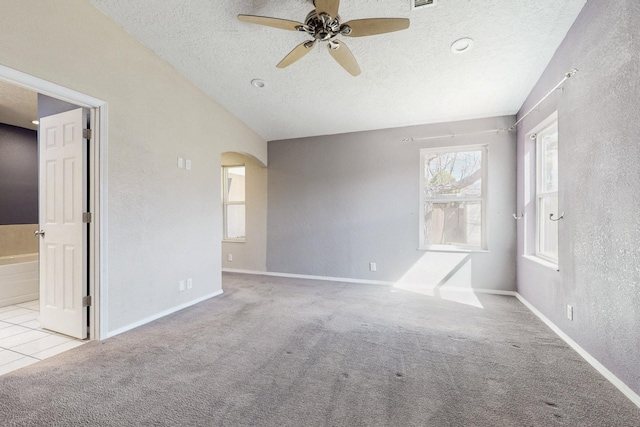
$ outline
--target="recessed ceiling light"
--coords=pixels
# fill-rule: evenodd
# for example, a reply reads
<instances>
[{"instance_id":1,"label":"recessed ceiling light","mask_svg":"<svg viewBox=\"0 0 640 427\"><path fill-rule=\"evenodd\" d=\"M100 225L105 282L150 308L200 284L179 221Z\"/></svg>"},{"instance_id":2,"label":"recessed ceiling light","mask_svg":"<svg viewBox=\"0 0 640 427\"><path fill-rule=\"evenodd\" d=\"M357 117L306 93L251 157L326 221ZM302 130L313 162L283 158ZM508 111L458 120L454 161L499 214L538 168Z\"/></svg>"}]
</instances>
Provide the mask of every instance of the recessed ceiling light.
<instances>
[{"instance_id":1,"label":"recessed ceiling light","mask_svg":"<svg viewBox=\"0 0 640 427\"><path fill-rule=\"evenodd\" d=\"M265 83L263 80L259 79L253 79L251 82L251 84L255 87L259 88L263 88L265 87Z\"/></svg>"},{"instance_id":2,"label":"recessed ceiling light","mask_svg":"<svg viewBox=\"0 0 640 427\"><path fill-rule=\"evenodd\" d=\"M32 123L36 125L39 125L39 121L37 120L33 120Z\"/></svg>"},{"instance_id":3,"label":"recessed ceiling light","mask_svg":"<svg viewBox=\"0 0 640 427\"><path fill-rule=\"evenodd\" d=\"M471 49L474 43L473 39L469 38L462 38L453 42L451 46L451 51L454 53L462 53L467 51Z\"/></svg>"}]
</instances>

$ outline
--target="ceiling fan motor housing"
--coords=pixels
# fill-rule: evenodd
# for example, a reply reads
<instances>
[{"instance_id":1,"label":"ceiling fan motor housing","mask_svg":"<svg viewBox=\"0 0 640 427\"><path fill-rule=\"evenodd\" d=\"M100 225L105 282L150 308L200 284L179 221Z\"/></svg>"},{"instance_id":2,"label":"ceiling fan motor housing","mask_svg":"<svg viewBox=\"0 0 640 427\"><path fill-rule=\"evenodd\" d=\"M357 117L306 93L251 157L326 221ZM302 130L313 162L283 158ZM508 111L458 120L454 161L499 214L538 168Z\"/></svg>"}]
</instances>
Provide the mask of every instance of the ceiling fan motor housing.
<instances>
[{"instance_id":1,"label":"ceiling fan motor housing","mask_svg":"<svg viewBox=\"0 0 640 427\"><path fill-rule=\"evenodd\" d=\"M345 43L337 40L337 36L360 37L381 34L402 30L409 27L409 19L403 18L376 18L352 20L343 24L338 13L340 0L313 0L314 8L307 16L304 23L285 19L241 14L237 16L239 20L251 23L287 30L304 32L313 38L298 45L276 66L280 68L285 68L299 60L309 52L319 41L326 42L330 55L348 72L354 76L360 75L361 71L355 58Z\"/></svg>"},{"instance_id":2,"label":"ceiling fan motor housing","mask_svg":"<svg viewBox=\"0 0 640 427\"><path fill-rule=\"evenodd\" d=\"M347 26L343 26L339 15L333 18L325 14L318 15L314 8L307 16L305 20L305 25L300 27L300 31L306 32L317 40L320 41L330 41L339 35L344 34L349 34L352 30Z\"/></svg>"}]
</instances>

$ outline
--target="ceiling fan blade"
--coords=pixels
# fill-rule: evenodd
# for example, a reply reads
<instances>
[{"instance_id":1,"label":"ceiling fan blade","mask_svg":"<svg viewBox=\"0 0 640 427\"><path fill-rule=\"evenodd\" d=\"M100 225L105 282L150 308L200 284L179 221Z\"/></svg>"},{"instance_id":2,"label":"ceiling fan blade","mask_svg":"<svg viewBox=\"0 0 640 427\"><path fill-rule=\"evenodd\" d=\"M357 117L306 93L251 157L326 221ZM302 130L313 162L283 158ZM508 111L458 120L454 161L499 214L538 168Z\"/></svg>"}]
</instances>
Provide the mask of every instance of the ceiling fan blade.
<instances>
[{"instance_id":1,"label":"ceiling fan blade","mask_svg":"<svg viewBox=\"0 0 640 427\"><path fill-rule=\"evenodd\" d=\"M315 0L316 12L319 16L321 13L325 13L332 18L336 18L338 14L339 7L340 1L338 0Z\"/></svg>"},{"instance_id":2,"label":"ceiling fan blade","mask_svg":"<svg viewBox=\"0 0 640 427\"><path fill-rule=\"evenodd\" d=\"M316 43L316 39L312 41L307 41L302 43L292 50L281 62L277 64L277 68L284 68L292 64L300 59L313 49Z\"/></svg>"},{"instance_id":3,"label":"ceiling fan blade","mask_svg":"<svg viewBox=\"0 0 640 427\"><path fill-rule=\"evenodd\" d=\"M328 48L331 55L344 69L354 76L358 76L361 72L360 68L355 58L352 53L345 44L339 41L335 40L331 42L339 47L334 48L328 43Z\"/></svg>"},{"instance_id":4,"label":"ceiling fan blade","mask_svg":"<svg viewBox=\"0 0 640 427\"><path fill-rule=\"evenodd\" d=\"M352 20L344 23L342 27L347 26L351 28L351 33L343 33L344 36L357 37L368 36L386 33L403 30L409 28L410 20L405 18L372 18L370 19L364 19Z\"/></svg>"},{"instance_id":5,"label":"ceiling fan blade","mask_svg":"<svg viewBox=\"0 0 640 427\"><path fill-rule=\"evenodd\" d=\"M242 21L276 28L287 30L297 31L299 27L304 26L303 24L295 21L286 20L277 18L266 17L260 16L246 15L240 14L242 15L238 15L238 19Z\"/></svg>"}]
</instances>

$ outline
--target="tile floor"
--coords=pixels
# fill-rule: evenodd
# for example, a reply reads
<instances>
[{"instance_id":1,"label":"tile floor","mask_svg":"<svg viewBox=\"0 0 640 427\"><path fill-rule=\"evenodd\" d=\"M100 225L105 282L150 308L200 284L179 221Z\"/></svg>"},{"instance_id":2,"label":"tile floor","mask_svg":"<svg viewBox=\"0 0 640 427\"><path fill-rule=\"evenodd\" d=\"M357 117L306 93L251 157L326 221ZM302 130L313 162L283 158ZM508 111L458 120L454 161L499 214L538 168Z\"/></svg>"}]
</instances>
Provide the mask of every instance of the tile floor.
<instances>
[{"instance_id":1,"label":"tile floor","mask_svg":"<svg viewBox=\"0 0 640 427\"><path fill-rule=\"evenodd\" d=\"M86 342L41 329L38 321L39 311L39 300L28 302L0 308L0 375L16 370L53 356L81 345Z\"/></svg>"}]
</instances>

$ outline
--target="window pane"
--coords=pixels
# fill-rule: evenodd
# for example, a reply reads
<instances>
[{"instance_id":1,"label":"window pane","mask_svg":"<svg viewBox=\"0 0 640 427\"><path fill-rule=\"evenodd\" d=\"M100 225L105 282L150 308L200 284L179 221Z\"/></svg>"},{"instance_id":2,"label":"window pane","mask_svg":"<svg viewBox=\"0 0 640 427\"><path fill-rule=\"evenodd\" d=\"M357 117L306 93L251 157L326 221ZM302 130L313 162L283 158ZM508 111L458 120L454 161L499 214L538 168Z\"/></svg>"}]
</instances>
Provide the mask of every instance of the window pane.
<instances>
[{"instance_id":1,"label":"window pane","mask_svg":"<svg viewBox=\"0 0 640 427\"><path fill-rule=\"evenodd\" d=\"M427 153L425 156L424 168L425 186L425 196L430 198L449 197L482 197L482 150L477 151L472 151L441 153Z\"/></svg>"},{"instance_id":2,"label":"window pane","mask_svg":"<svg viewBox=\"0 0 640 427\"><path fill-rule=\"evenodd\" d=\"M557 122L543 131L538 135L540 147L541 163L540 191L545 193L558 191L558 128Z\"/></svg>"},{"instance_id":3,"label":"window pane","mask_svg":"<svg viewBox=\"0 0 640 427\"><path fill-rule=\"evenodd\" d=\"M424 234L425 238L424 245L435 245L442 244L481 247L482 215L482 206L481 202L454 201L454 202L441 203L425 202Z\"/></svg>"},{"instance_id":4,"label":"window pane","mask_svg":"<svg viewBox=\"0 0 640 427\"><path fill-rule=\"evenodd\" d=\"M245 201L245 166L241 167L231 167L227 168L227 197L229 202L241 202Z\"/></svg>"},{"instance_id":5,"label":"window pane","mask_svg":"<svg viewBox=\"0 0 640 427\"><path fill-rule=\"evenodd\" d=\"M557 193L553 195L545 196L539 198L539 228L540 232L539 237L539 255L558 261L558 221L550 221L550 214L554 214L554 219L557 219L559 215L558 210L558 198Z\"/></svg>"},{"instance_id":6,"label":"window pane","mask_svg":"<svg viewBox=\"0 0 640 427\"><path fill-rule=\"evenodd\" d=\"M226 223L225 238L232 239L245 239L245 207L244 203L239 205L226 205Z\"/></svg>"}]
</instances>

